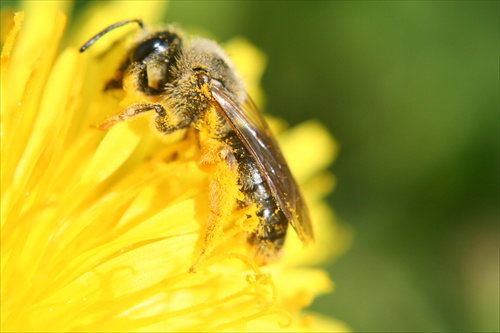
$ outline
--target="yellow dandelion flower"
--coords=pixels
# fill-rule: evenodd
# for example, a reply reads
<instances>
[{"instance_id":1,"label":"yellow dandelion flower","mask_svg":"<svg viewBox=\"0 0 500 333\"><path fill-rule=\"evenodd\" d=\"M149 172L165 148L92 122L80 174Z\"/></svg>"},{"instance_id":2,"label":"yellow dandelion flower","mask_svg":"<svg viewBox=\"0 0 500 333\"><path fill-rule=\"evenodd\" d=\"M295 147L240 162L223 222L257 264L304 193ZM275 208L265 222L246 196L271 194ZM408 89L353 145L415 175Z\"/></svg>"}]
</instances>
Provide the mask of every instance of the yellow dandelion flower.
<instances>
[{"instance_id":1,"label":"yellow dandelion flower","mask_svg":"<svg viewBox=\"0 0 500 333\"><path fill-rule=\"evenodd\" d=\"M313 121L281 133L279 141L309 204L316 233L316 243L304 249L293 230L288 233L282 259L265 266L258 266L251 258L244 231L250 227L244 221L228 223L223 235L207 258L199 263L194 274L190 269L200 250L209 213L207 172L201 171L196 160L198 145L194 136L184 133L160 138L151 131L147 116L115 126L105 132L90 127L121 108L122 95L102 92L102 86L120 62L123 48L109 46L132 30L125 28L100 42L90 54L80 55L76 48L98 30L122 19L139 16L149 23L157 22L165 2L102 2L85 13L65 45L61 43L67 20L62 11L68 2L27 2L24 9L11 17L9 30L2 30L1 83L1 331L346 331L346 326L340 322L303 311L316 296L332 291L333 284L324 270L312 266L341 251L350 238L335 225L332 213L321 199L333 186L332 176L319 172L332 162L337 147L323 127ZM257 86L259 71L251 72L250 68L263 68L264 57L245 41L237 40L228 45L229 52L250 79L250 90L259 94ZM272 121L276 128L283 127L279 121Z\"/></svg>"}]
</instances>

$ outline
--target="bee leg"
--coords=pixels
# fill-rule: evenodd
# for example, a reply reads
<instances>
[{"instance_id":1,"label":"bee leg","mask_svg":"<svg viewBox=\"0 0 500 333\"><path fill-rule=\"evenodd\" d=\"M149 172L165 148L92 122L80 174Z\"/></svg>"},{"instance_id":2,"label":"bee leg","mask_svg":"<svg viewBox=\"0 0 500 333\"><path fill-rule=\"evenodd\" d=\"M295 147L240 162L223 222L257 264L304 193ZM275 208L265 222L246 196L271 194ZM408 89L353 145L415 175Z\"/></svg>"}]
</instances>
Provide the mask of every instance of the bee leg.
<instances>
[{"instance_id":1,"label":"bee leg","mask_svg":"<svg viewBox=\"0 0 500 333\"><path fill-rule=\"evenodd\" d=\"M109 117L103 121L92 126L101 130L107 130L111 127L118 123L129 119L140 114L148 111L155 110L158 114L158 115L166 117L166 110L162 105L153 103L136 103L138 104L133 104L127 107L120 113L113 115Z\"/></svg>"},{"instance_id":2,"label":"bee leg","mask_svg":"<svg viewBox=\"0 0 500 333\"><path fill-rule=\"evenodd\" d=\"M103 91L105 91L123 89L123 85L122 80L123 82L123 77L118 76L115 78L111 79L107 81L103 89Z\"/></svg>"},{"instance_id":3,"label":"bee leg","mask_svg":"<svg viewBox=\"0 0 500 333\"><path fill-rule=\"evenodd\" d=\"M209 175L209 189L208 194L210 210L207 222L205 234L198 257L189 271L193 272L200 261L213 251L217 242L223 234L223 227L225 223L232 220L233 212L236 205L236 199L239 194L237 164L236 159L228 145L216 139L207 139L202 141L201 148L202 153L198 162L201 168L207 170Z\"/></svg>"},{"instance_id":4,"label":"bee leg","mask_svg":"<svg viewBox=\"0 0 500 333\"><path fill-rule=\"evenodd\" d=\"M130 66L131 62L129 58L128 57L125 61L124 60L115 74L115 77L109 80L104 87L104 91L119 89L123 89L123 80L124 74L129 66Z\"/></svg>"}]
</instances>

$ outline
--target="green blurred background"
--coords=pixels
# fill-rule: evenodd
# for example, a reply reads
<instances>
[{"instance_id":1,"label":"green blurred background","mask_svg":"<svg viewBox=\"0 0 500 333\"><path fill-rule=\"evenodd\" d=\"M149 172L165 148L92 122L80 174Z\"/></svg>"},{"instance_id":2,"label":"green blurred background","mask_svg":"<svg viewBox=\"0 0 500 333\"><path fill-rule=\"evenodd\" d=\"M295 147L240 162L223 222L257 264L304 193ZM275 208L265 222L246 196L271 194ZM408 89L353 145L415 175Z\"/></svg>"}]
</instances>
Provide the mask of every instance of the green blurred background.
<instances>
[{"instance_id":1,"label":"green blurred background","mask_svg":"<svg viewBox=\"0 0 500 333\"><path fill-rule=\"evenodd\" d=\"M170 3L165 21L178 23L186 29L208 31L221 42L236 36L246 37L268 56L268 66L263 81L267 102L266 112L286 119L292 126L313 117L324 124L336 138L341 147L340 154L332 169L338 180L337 188L329 200L340 219L355 230L355 239L349 251L330 264L329 271L337 286L334 293L317 299L312 309L340 319L357 331L410 331L415 332L470 331L499 331L499 136L500 113L499 108L499 1L468 1L242 2L201 2L175 1ZM86 5L78 1L75 11Z\"/></svg>"}]
</instances>

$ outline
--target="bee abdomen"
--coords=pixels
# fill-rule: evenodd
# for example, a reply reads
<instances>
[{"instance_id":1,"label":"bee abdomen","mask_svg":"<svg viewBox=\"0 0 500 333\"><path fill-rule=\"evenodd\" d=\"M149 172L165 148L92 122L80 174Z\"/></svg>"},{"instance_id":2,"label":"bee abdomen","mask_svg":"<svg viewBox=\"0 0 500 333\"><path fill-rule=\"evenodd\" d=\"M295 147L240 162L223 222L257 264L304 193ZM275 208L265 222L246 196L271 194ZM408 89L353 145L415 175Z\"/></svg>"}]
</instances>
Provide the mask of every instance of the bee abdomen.
<instances>
[{"instance_id":1,"label":"bee abdomen","mask_svg":"<svg viewBox=\"0 0 500 333\"><path fill-rule=\"evenodd\" d=\"M281 209L276 202L261 174L254 160L241 141L234 132L230 132L226 138L226 141L232 149L234 155L238 163L239 184L244 197L244 201L239 201L240 206L245 207L256 203L257 209L256 214L260 221L259 225L253 233L248 236L248 241L254 248L256 256L261 260L265 261L279 253L284 243L285 238L288 225L288 220Z\"/></svg>"}]
</instances>

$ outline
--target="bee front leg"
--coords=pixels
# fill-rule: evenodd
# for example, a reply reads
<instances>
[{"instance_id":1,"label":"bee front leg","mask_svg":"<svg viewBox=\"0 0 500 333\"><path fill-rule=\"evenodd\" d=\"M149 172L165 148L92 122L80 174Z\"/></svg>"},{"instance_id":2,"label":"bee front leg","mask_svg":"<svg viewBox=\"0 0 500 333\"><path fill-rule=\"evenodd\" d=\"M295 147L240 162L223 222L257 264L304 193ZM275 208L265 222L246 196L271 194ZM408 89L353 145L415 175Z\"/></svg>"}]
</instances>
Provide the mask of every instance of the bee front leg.
<instances>
[{"instance_id":1,"label":"bee front leg","mask_svg":"<svg viewBox=\"0 0 500 333\"><path fill-rule=\"evenodd\" d=\"M233 214L239 194L237 164L237 162L230 147L226 144L216 139L209 138L201 141L201 155L198 163L200 167L208 172L209 178L209 184L208 195L210 211L207 222L205 234L199 255L195 262L191 268L192 273L195 269L196 265L204 258L213 251L218 240L223 236L223 225L232 219Z\"/></svg>"},{"instance_id":2,"label":"bee front leg","mask_svg":"<svg viewBox=\"0 0 500 333\"><path fill-rule=\"evenodd\" d=\"M165 109L161 104L151 103L136 103L138 104L133 104L127 107L121 112L107 118L101 122L94 125L92 127L102 130L107 130L113 126L120 122L125 121L145 112L155 110L157 114L155 121L155 125L158 131L164 134L168 134L180 129L188 127L191 123L191 119L187 118L178 120L177 124L173 124Z\"/></svg>"},{"instance_id":3,"label":"bee front leg","mask_svg":"<svg viewBox=\"0 0 500 333\"><path fill-rule=\"evenodd\" d=\"M103 121L92 126L101 130L107 130L118 123L127 120L136 116L142 113L150 111L155 110L159 116L166 117L166 111L164 107L160 104L152 103L136 103L138 104L133 104L127 107L121 112L117 114L111 116L107 118Z\"/></svg>"}]
</instances>

